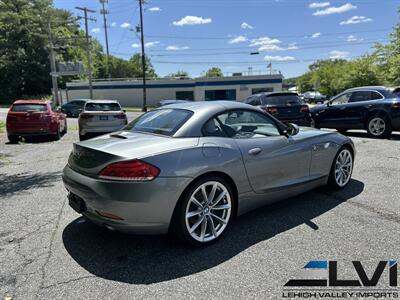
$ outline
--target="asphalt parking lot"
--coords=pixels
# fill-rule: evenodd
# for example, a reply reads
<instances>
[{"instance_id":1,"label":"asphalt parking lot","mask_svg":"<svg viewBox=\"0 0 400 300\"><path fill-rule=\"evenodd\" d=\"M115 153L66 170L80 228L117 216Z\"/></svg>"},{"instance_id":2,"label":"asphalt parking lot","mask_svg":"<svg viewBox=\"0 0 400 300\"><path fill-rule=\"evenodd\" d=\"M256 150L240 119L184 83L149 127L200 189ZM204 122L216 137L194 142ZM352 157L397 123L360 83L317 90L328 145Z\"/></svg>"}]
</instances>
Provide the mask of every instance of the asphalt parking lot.
<instances>
[{"instance_id":1,"label":"asphalt parking lot","mask_svg":"<svg viewBox=\"0 0 400 300\"><path fill-rule=\"evenodd\" d=\"M400 259L400 134L394 134L391 139L379 140L370 139L363 133L350 133L358 151L352 180L347 188L338 192L328 191L322 188L239 217L221 241L206 248L194 248L177 243L165 236L130 236L109 232L87 223L67 205L67 193L61 181L61 173L72 147L72 143L78 140L75 120L69 120L69 133L57 142L38 141L14 145L8 144L6 134L0 134L0 290L0 297L10 296L14 299L175 299L179 298L196 299L217 298L221 299L244 298L281 299L283 286L308 260L327 259L338 260L343 266L340 277L354 276L345 264L353 260L361 260L370 272L380 260ZM0 114L0 120L4 120L4 114Z\"/></svg>"}]
</instances>

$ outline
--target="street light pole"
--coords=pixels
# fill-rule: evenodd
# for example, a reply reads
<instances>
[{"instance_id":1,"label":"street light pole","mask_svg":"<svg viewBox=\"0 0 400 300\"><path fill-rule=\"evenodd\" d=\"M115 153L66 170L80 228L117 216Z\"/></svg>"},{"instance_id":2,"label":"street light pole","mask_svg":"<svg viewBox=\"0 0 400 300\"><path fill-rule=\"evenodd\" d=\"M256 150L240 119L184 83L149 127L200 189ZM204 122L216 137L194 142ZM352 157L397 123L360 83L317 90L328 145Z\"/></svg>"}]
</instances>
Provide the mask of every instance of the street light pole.
<instances>
[{"instance_id":1,"label":"street light pole","mask_svg":"<svg viewBox=\"0 0 400 300\"><path fill-rule=\"evenodd\" d=\"M143 9L142 5L143 0L137 0L139 1L140 11L140 23L141 41L142 61L142 69L143 89L143 96L142 111L145 112L147 111L147 106L146 101L147 103L146 94L146 61L145 54L144 37L143 18Z\"/></svg>"},{"instance_id":2,"label":"street light pole","mask_svg":"<svg viewBox=\"0 0 400 300\"><path fill-rule=\"evenodd\" d=\"M92 10L91 10L86 7L74 7L79 10L84 11L85 27L86 46L86 50L88 67L88 71L89 91L89 98L93 100L93 95L92 76L91 64L90 45L90 40L88 28L88 12L94 13L96 11ZM91 18L90 20L96 20L92 18Z\"/></svg>"}]
</instances>

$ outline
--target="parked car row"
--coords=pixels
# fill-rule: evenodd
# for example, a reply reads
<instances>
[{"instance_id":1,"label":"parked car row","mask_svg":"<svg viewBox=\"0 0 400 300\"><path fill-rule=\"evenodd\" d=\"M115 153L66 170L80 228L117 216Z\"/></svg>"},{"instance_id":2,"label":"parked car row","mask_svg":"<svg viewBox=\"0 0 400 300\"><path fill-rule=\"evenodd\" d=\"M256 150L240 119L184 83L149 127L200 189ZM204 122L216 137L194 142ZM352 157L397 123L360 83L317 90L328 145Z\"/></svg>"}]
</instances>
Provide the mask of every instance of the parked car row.
<instances>
[{"instance_id":1,"label":"parked car row","mask_svg":"<svg viewBox=\"0 0 400 300\"><path fill-rule=\"evenodd\" d=\"M294 123L300 125L311 126L317 128L330 128L335 129L344 134L347 130L360 129L366 130L371 137L382 138L389 136L393 130L400 130L400 97L385 87L381 86L372 86L370 87L360 87L347 90L334 97L323 104L314 106L309 110L308 105L304 104L299 96L295 93L262 93L248 97L244 102L254 106L257 106L269 113L284 123Z\"/></svg>"},{"instance_id":2,"label":"parked car row","mask_svg":"<svg viewBox=\"0 0 400 300\"><path fill-rule=\"evenodd\" d=\"M62 135L66 133L68 128L67 123L67 116L78 116L79 134L79 139L84 140L96 136L116 131L121 129L128 124L127 117L117 100L78 100L70 101L71 105L65 105L56 109L51 101L33 100L17 100L10 107L7 117L6 125L8 137L10 143L17 143L22 137L25 138L37 136L49 136L56 140L60 139Z\"/></svg>"}]
</instances>

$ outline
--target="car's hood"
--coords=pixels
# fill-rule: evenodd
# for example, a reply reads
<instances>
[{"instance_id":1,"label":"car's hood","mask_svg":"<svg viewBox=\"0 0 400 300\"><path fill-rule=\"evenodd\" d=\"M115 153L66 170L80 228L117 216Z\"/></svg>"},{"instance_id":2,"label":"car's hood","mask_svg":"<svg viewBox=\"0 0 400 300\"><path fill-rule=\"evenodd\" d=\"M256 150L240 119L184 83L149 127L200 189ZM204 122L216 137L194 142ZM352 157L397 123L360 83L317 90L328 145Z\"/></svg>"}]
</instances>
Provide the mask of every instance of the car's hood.
<instances>
[{"instance_id":1,"label":"car's hood","mask_svg":"<svg viewBox=\"0 0 400 300\"><path fill-rule=\"evenodd\" d=\"M192 147L198 144L198 138L174 138L166 136L144 133L123 131L119 131L92 139L78 143L79 146L96 150L121 157L132 158L141 158L151 156L162 153Z\"/></svg>"}]
</instances>

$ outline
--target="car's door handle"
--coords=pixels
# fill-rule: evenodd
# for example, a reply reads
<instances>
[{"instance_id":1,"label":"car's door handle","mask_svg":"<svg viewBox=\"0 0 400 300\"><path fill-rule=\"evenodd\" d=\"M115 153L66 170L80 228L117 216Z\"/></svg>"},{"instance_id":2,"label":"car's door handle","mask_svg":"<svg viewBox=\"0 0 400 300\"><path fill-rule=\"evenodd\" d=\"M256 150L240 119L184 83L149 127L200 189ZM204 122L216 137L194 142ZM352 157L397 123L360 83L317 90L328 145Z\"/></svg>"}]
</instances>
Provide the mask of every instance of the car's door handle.
<instances>
[{"instance_id":1,"label":"car's door handle","mask_svg":"<svg viewBox=\"0 0 400 300\"><path fill-rule=\"evenodd\" d=\"M250 149L248 152L249 155L257 155L262 152L262 149L260 148L252 148L254 149Z\"/></svg>"}]
</instances>

